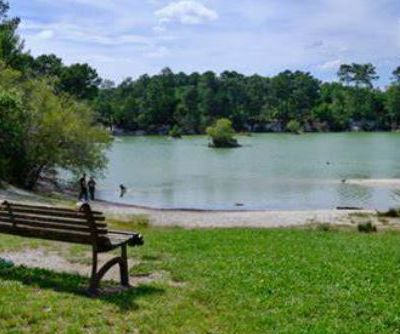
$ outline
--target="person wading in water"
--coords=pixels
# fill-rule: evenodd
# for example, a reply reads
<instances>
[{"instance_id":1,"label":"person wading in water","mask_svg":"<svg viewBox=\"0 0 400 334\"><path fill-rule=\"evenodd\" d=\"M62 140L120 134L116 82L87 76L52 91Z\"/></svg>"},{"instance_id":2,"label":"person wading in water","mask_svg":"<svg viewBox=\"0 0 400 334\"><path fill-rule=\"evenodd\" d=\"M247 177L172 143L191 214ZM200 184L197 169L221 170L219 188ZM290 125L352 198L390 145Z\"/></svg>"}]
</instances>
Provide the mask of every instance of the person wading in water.
<instances>
[{"instance_id":1,"label":"person wading in water","mask_svg":"<svg viewBox=\"0 0 400 334\"><path fill-rule=\"evenodd\" d=\"M94 201L95 199L95 191L96 183L93 177L90 177L90 179L88 183L89 194L90 196L90 200Z\"/></svg>"},{"instance_id":2,"label":"person wading in water","mask_svg":"<svg viewBox=\"0 0 400 334\"><path fill-rule=\"evenodd\" d=\"M86 174L83 174L79 181L80 188L79 199L80 200L88 201L88 191L86 179Z\"/></svg>"},{"instance_id":3,"label":"person wading in water","mask_svg":"<svg viewBox=\"0 0 400 334\"><path fill-rule=\"evenodd\" d=\"M127 188L122 184L120 184L120 198L122 198L125 194L127 192Z\"/></svg>"}]
</instances>

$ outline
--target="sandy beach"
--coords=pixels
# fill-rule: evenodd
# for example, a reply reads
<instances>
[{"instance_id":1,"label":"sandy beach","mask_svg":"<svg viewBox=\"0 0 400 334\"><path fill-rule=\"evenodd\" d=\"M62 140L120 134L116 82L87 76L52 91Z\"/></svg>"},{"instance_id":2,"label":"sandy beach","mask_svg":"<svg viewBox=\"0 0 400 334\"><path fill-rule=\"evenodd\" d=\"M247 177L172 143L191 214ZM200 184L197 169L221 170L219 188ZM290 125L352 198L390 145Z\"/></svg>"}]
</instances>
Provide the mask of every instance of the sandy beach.
<instances>
[{"instance_id":1,"label":"sandy beach","mask_svg":"<svg viewBox=\"0 0 400 334\"><path fill-rule=\"evenodd\" d=\"M398 188L400 189L400 179L349 179L345 181L348 184L358 185L367 187L371 187Z\"/></svg>"},{"instance_id":2,"label":"sandy beach","mask_svg":"<svg viewBox=\"0 0 400 334\"><path fill-rule=\"evenodd\" d=\"M129 221L134 215L146 215L149 219L150 224L156 226L191 228L261 228L292 227L315 223L323 223L343 225L351 223L350 215L355 212L371 213L373 211L359 210L307 210L285 211L211 211L189 210L168 210L147 208L133 205L129 205L99 201L91 203L93 209L101 211L109 218L125 221ZM5 190L0 190L0 201L6 200L34 204L41 204L63 206L67 201L45 197L38 194L26 191L13 187L9 187ZM69 206L73 205L73 201L69 200Z\"/></svg>"}]
</instances>

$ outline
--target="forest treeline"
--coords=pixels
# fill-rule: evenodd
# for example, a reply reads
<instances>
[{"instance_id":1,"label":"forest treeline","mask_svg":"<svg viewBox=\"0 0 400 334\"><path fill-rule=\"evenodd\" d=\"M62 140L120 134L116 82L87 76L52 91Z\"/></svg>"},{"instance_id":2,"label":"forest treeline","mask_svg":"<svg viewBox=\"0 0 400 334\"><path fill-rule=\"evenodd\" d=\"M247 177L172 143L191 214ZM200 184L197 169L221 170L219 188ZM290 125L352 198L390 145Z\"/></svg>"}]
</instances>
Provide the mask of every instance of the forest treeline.
<instances>
[{"instance_id":1,"label":"forest treeline","mask_svg":"<svg viewBox=\"0 0 400 334\"><path fill-rule=\"evenodd\" d=\"M159 74L152 76L144 75L136 80L127 79L117 86L113 86L111 82L104 82L93 103L102 123L130 131L140 130L149 133L165 133L169 128L178 127L183 133L190 134L204 133L205 129L217 119L226 118L231 120L235 129L239 131L292 131L296 130L313 131L343 131L355 129L371 131L397 129L400 124L400 67L394 71L392 84L385 90L374 88L373 82L378 79L375 67L371 64L343 64L338 72L338 82L324 83L307 73L299 71L285 71L273 77L265 77L257 75L248 76L232 71L226 71L218 75L211 71L200 74L173 73L168 67Z\"/></svg>"}]
</instances>

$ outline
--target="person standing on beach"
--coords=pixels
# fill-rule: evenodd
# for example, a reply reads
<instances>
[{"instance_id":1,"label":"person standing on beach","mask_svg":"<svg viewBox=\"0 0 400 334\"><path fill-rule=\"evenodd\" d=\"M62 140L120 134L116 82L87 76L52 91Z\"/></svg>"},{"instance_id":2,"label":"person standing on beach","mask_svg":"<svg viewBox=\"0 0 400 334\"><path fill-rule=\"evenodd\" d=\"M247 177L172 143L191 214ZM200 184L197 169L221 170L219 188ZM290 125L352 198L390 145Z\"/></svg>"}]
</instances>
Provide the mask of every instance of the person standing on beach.
<instances>
[{"instance_id":1,"label":"person standing on beach","mask_svg":"<svg viewBox=\"0 0 400 334\"><path fill-rule=\"evenodd\" d=\"M95 191L96 183L93 177L90 177L90 179L88 183L89 194L90 196L90 200L94 201L95 199Z\"/></svg>"},{"instance_id":2,"label":"person standing on beach","mask_svg":"<svg viewBox=\"0 0 400 334\"><path fill-rule=\"evenodd\" d=\"M83 174L79 181L80 188L79 199L80 200L88 201L88 191L86 179L86 174Z\"/></svg>"}]
</instances>

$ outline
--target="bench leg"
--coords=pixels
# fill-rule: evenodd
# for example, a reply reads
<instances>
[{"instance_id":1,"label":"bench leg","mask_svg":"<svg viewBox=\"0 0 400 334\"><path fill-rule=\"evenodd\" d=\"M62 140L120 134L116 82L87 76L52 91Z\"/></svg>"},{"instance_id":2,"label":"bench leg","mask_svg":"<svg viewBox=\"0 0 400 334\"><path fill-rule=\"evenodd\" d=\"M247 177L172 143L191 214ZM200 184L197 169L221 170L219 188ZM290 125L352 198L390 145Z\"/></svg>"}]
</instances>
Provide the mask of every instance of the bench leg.
<instances>
[{"instance_id":1,"label":"bench leg","mask_svg":"<svg viewBox=\"0 0 400 334\"><path fill-rule=\"evenodd\" d=\"M127 248L127 244L125 244L121 246L121 253L120 272L120 277L121 285L124 286L129 286L129 276L128 267Z\"/></svg>"},{"instance_id":2,"label":"bench leg","mask_svg":"<svg viewBox=\"0 0 400 334\"><path fill-rule=\"evenodd\" d=\"M91 276L90 280L89 293L95 295L97 294L99 285L99 281L97 275L98 259L98 255L96 250L93 250L92 259L92 269Z\"/></svg>"},{"instance_id":3,"label":"bench leg","mask_svg":"<svg viewBox=\"0 0 400 334\"><path fill-rule=\"evenodd\" d=\"M121 245L121 256L113 258L107 262L97 271L98 265L98 254L96 250L93 250L92 269L90 281L89 292L92 295L97 295L100 282L103 277L114 265L119 264L120 270L120 281L122 286L129 287L129 274L128 267L127 248L127 244Z\"/></svg>"}]
</instances>

